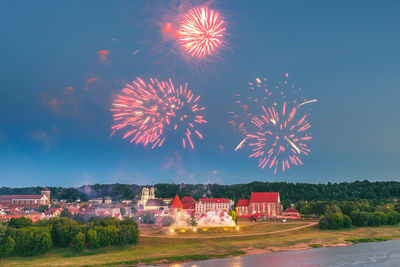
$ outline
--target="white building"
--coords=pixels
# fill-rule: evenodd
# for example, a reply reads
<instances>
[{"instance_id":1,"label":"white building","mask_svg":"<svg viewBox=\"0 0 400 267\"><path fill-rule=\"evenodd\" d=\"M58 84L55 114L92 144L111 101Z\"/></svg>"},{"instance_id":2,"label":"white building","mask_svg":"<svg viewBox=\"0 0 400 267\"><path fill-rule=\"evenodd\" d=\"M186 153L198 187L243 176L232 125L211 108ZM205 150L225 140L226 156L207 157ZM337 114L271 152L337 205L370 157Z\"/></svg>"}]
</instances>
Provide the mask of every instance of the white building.
<instances>
[{"instance_id":1,"label":"white building","mask_svg":"<svg viewBox=\"0 0 400 267\"><path fill-rule=\"evenodd\" d=\"M198 214L202 214L206 213L210 211L223 212L229 212L231 208L231 201L227 199L223 198L201 198L197 203L196 201L195 209L195 213Z\"/></svg>"}]
</instances>

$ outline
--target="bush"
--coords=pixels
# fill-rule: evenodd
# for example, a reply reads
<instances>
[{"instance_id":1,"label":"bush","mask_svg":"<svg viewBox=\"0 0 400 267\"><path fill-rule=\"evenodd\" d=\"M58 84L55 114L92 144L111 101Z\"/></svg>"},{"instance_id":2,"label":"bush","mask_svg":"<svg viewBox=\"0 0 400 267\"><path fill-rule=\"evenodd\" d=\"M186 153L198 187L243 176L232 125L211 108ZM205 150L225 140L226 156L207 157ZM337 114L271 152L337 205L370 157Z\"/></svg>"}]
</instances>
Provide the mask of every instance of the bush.
<instances>
[{"instance_id":1,"label":"bush","mask_svg":"<svg viewBox=\"0 0 400 267\"><path fill-rule=\"evenodd\" d=\"M137 223L131 219L124 219L126 220L120 222L119 231L119 244L121 245L128 244L132 244L137 242L139 236L139 232Z\"/></svg>"},{"instance_id":2,"label":"bush","mask_svg":"<svg viewBox=\"0 0 400 267\"><path fill-rule=\"evenodd\" d=\"M4 235L7 231L7 227L8 228L6 223L0 221L0 236Z\"/></svg>"},{"instance_id":3,"label":"bush","mask_svg":"<svg viewBox=\"0 0 400 267\"><path fill-rule=\"evenodd\" d=\"M89 231L88 229L87 235L89 246L92 248L96 248L100 247L99 238L96 230L92 229L90 229Z\"/></svg>"},{"instance_id":4,"label":"bush","mask_svg":"<svg viewBox=\"0 0 400 267\"><path fill-rule=\"evenodd\" d=\"M33 224L32 220L29 218L24 217L20 217L18 218L11 218L9 222L8 227L13 228L17 228L17 229L25 227L32 226Z\"/></svg>"},{"instance_id":5,"label":"bush","mask_svg":"<svg viewBox=\"0 0 400 267\"><path fill-rule=\"evenodd\" d=\"M161 221L162 226L166 227L170 226L174 223L174 219L170 216L165 216L167 217L164 217Z\"/></svg>"},{"instance_id":6,"label":"bush","mask_svg":"<svg viewBox=\"0 0 400 267\"><path fill-rule=\"evenodd\" d=\"M344 214L343 217L344 221L343 219L343 228L350 228L352 226L352 222L351 218L347 215Z\"/></svg>"},{"instance_id":7,"label":"bush","mask_svg":"<svg viewBox=\"0 0 400 267\"><path fill-rule=\"evenodd\" d=\"M26 227L19 229L14 229L16 228L9 229L10 237L14 239L15 243L14 254L22 256L29 256L34 255L43 254L49 251L52 246L52 241L50 231L50 229L45 227Z\"/></svg>"},{"instance_id":8,"label":"bush","mask_svg":"<svg viewBox=\"0 0 400 267\"><path fill-rule=\"evenodd\" d=\"M144 212L141 216L141 222L144 224L155 224L156 220L155 216L154 215L151 211L146 211L148 212Z\"/></svg>"},{"instance_id":9,"label":"bush","mask_svg":"<svg viewBox=\"0 0 400 267\"><path fill-rule=\"evenodd\" d=\"M72 245L73 243L73 248L74 250L79 252L82 251L85 246L85 235L81 232L79 232L75 237L73 240Z\"/></svg>"},{"instance_id":10,"label":"bush","mask_svg":"<svg viewBox=\"0 0 400 267\"><path fill-rule=\"evenodd\" d=\"M350 213L350 217L352 221L353 225L361 227L363 226L367 226L370 217L370 213L367 212L353 211Z\"/></svg>"},{"instance_id":11,"label":"bush","mask_svg":"<svg viewBox=\"0 0 400 267\"><path fill-rule=\"evenodd\" d=\"M400 213L399 213L395 211L391 211L386 214L387 218L387 224L393 225L398 223L399 221L400 223Z\"/></svg>"},{"instance_id":12,"label":"bush","mask_svg":"<svg viewBox=\"0 0 400 267\"><path fill-rule=\"evenodd\" d=\"M344 218L342 213L329 213L329 214L322 216L319 222L319 224L320 228L325 230L328 229L338 229L343 228Z\"/></svg>"},{"instance_id":13,"label":"bush","mask_svg":"<svg viewBox=\"0 0 400 267\"><path fill-rule=\"evenodd\" d=\"M1 258L5 258L9 256L13 251L15 246L15 242L11 237L7 236L3 238L0 243L0 256Z\"/></svg>"},{"instance_id":14,"label":"bush","mask_svg":"<svg viewBox=\"0 0 400 267\"><path fill-rule=\"evenodd\" d=\"M72 244L73 240L78 233L82 231L82 226L76 222L70 219L66 218L52 218L48 220L37 221L36 225L41 226L48 226L51 230L51 234L53 242L55 246L66 247Z\"/></svg>"},{"instance_id":15,"label":"bush","mask_svg":"<svg viewBox=\"0 0 400 267\"><path fill-rule=\"evenodd\" d=\"M387 220L385 213L381 212L373 212L375 213L371 213L368 223L368 226L378 226L386 224Z\"/></svg>"}]
</instances>

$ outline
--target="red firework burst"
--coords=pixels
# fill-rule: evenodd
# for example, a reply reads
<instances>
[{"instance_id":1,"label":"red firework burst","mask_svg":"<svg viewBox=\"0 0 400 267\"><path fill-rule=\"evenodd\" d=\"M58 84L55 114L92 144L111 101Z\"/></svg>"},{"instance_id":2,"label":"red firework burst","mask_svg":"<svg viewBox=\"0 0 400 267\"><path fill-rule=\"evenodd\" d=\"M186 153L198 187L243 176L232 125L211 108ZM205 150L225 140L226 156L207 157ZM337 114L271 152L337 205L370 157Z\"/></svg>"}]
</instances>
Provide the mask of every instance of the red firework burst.
<instances>
[{"instance_id":1,"label":"red firework burst","mask_svg":"<svg viewBox=\"0 0 400 267\"><path fill-rule=\"evenodd\" d=\"M222 45L222 40L225 29L223 26L224 22L220 17L219 13L204 7L200 8L193 8L185 15L183 21L180 26L178 32L178 38L185 51L192 56L199 57L204 57L210 54Z\"/></svg>"},{"instance_id":2,"label":"red firework burst","mask_svg":"<svg viewBox=\"0 0 400 267\"><path fill-rule=\"evenodd\" d=\"M184 148L187 142L193 150L192 133L195 133L199 138L203 138L200 132L194 128L196 124L206 123L202 115L198 115L197 112L204 110L204 107L199 107L197 102L200 97L195 97L191 90L187 89L187 84L175 88L170 78L168 82L160 82L156 79L151 78L149 84L139 78L131 84L127 84L117 96L112 105L113 118L116 123L112 128L114 130L126 130L123 139L130 138L130 142L141 143L145 145L151 144L153 148L157 146L161 146L165 140L165 129L170 128L177 131L184 127L182 142Z\"/></svg>"},{"instance_id":3,"label":"red firework burst","mask_svg":"<svg viewBox=\"0 0 400 267\"><path fill-rule=\"evenodd\" d=\"M309 154L308 142L312 139L310 131L311 125L306 121L309 114L304 108L309 103L316 102L317 100L308 100L294 97L294 95L288 93L296 93L293 86L289 86L286 81L275 86L268 86L257 78L256 83L250 83L250 88L255 94L260 88L261 97L257 97L251 96L234 102L240 105L240 110L243 116L238 115L237 112L229 112L234 115L234 120L230 121L244 135L244 139L240 142L235 151L241 149L246 145L251 152L249 158L258 158L258 165L261 169L267 167L273 169L275 174L280 167L284 171L290 168L291 165L302 165L301 156ZM301 100L300 105L298 100Z\"/></svg>"}]
</instances>

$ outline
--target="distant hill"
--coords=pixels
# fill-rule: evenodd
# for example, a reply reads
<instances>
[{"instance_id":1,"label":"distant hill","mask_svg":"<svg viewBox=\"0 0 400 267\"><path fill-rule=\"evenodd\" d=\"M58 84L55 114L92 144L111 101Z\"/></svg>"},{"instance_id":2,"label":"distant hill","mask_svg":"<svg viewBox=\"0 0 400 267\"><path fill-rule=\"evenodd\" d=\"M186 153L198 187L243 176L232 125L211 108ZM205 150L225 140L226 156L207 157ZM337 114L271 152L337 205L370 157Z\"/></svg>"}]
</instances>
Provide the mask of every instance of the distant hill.
<instances>
[{"instance_id":1,"label":"distant hill","mask_svg":"<svg viewBox=\"0 0 400 267\"><path fill-rule=\"evenodd\" d=\"M313 201L318 200L340 200L363 199L375 200L400 199L400 182L391 181L389 182L370 182L366 180L362 181L339 183L317 184L276 182L272 183L266 182L254 182L246 184L223 185L215 184L155 184L156 192L156 197L166 198L173 197L177 194L181 197L186 196L192 196L196 199L203 197L223 197L235 200L250 197L251 192L272 192L276 191L280 193L281 200L288 199L294 202L301 200ZM143 186L122 184L96 184L94 185L86 185L74 188L50 187L52 199L65 199L69 201L73 201L79 198L84 201L90 198L110 196L114 200L132 199L139 198ZM12 188L2 187L0 190L0 195L9 194L39 194L43 187Z\"/></svg>"}]
</instances>

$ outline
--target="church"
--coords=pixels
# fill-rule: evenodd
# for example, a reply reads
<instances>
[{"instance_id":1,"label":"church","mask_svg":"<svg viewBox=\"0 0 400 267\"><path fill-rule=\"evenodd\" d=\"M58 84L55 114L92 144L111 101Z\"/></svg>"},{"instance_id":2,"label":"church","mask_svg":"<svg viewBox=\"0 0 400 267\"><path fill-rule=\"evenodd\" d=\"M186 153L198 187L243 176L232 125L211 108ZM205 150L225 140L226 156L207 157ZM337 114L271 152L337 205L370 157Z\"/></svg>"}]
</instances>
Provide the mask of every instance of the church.
<instances>
[{"instance_id":1,"label":"church","mask_svg":"<svg viewBox=\"0 0 400 267\"><path fill-rule=\"evenodd\" d=\"M16 206L33 207L37 207L41 205L49 205L50 203L50 196L51 192L50 191L47 187L42 190L40 195L0 195L0 204L4 206Z\"/></svg>"},{"instance_id":2,"label":"church","mask_svg":"<svg viewBox=\"0 0 400 267\"><path fill-rule=\"evenodd\" d=\"M238 217L250 217L256 215L262 215L268 218L277 218L280 212L281 206L279 192L252 192L251 195L250 200L246 199L240 199L237 204L236 209Z\"/></svg>"}]
</instances>

